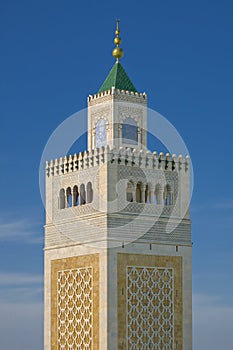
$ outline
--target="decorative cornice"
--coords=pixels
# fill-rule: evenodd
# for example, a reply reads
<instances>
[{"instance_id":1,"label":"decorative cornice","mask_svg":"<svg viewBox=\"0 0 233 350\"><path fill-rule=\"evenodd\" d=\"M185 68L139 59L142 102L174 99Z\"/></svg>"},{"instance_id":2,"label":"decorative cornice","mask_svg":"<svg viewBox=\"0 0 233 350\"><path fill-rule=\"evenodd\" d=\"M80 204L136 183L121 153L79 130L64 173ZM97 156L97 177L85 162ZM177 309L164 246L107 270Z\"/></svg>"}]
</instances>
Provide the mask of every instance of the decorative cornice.
<instances>
[{"instance_id":1,"label":"decorative cornice","mask_svg":"<svg viewBox=\"0 0 233 350\"><path fill-rule=\"evenodd\" d=\"M116 89L113 86L112 89L92 95L88 95L88 105L91 106L100 103L105 102L105 100L110 100L112 99L116 101L124 101L136 103L140 103L147 104L147 96L145 92L143 93L129 91Z\"/></svg>"},{"instance_id":2,"label":"decorative cornice","mask_svg":"<svg viewBox=\"0 0 233 350\"><path fill-rule=\"evenodd\" d=\"M181 155L178 156L174 154L173 155L161 153L153 152L142 150L126 148L112 149L108 146L106 147L96 148L90 151L87 151L53 160L46 162L46 173L47 177L67 174L100 165L108 162L122 164L129 166L153 169L157 169L169 171L183 171L187 172L189 169L190 160L189 156L184 157Z\"/></svg>"}]
</instances>

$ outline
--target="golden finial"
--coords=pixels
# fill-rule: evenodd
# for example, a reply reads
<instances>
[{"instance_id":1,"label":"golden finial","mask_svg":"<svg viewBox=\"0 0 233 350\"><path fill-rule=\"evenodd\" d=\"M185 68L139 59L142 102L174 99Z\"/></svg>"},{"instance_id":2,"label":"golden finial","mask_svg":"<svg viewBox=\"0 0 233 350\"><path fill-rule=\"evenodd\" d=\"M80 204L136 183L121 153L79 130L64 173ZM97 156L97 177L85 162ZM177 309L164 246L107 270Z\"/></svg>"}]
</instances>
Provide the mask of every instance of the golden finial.
<instances>
[{"instance_id":1,"label":"golden finial","mask_svg":"<svg viewBox=\"0 0 233 350\"><path fill-rule=\"evenodd\" d=\"M114 39L114 43L116 46L112 52L112 54L116 59L117 63L121 57L122 59L123 54L124 54L123 50L119 46L121 43L121 39L119 35L120 35L119 24L120 20L118 18L116 21L116 32L115 30L116 37Z\"/></svg>"}]
</instances>

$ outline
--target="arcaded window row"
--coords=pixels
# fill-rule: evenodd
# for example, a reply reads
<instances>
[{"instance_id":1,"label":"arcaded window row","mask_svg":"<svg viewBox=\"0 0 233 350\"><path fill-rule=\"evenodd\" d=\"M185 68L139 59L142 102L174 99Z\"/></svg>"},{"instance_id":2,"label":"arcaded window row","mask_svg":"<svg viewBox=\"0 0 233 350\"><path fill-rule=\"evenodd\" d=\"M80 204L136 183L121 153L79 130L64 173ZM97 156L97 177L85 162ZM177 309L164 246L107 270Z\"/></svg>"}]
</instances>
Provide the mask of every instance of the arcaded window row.
<instances>
[{"instance_id":1,"label":"arcaded window row","mask_svg":"<svg viewBox=\"0 0 233 350\"><path fill-rule=\"evenodd\" d=\"M93 201L93 192L92 183L88 182L86 186L83 183L79 186L75 185L73 188L69 187L66 189L62 188L60 191L59 196L59 201L58 205L59 209L65 209L63 208L73 207L81 205L84 205Z\"/></svg>"},{"instance_id":2,"label":"arcaded window row","mask_svg":"<svg viewBox=\"0 0 233 350\"><path fill-rule=\"evenodd\" d=\"M170 185L167 184L163 187L162 185L158 184L154 187L148 184L146 185L139 181L136 185L132 182L130 180L127 184L126 195L126 199L128 202L132 202L163 205L169 206L174 204L173 192ZM82 184L78 187L76 184L73 188L69 187L67 189L61 188L59 195L59 201L58 205L59 209L61 209L83 205L93 202L93 192L92 183L88 182L86 186Z\"/></svg>"},{"instance_id":3,"label":"arcaded window row","mask_svg":"<svg viewBox=\"0 0 233 350\"><path fill-rule=\"evenodd\" d=\"M162 185L158 184L154 187L150 185L149 184L145 185L140 182L139 182L135 185L133 182L129 181L127 185L126 196L127 201L130 202L146 203L150 204L167 205L173 205L174 200L172 191L171 186L167 184L163 187Z\"/></svg>"}]
</instances>

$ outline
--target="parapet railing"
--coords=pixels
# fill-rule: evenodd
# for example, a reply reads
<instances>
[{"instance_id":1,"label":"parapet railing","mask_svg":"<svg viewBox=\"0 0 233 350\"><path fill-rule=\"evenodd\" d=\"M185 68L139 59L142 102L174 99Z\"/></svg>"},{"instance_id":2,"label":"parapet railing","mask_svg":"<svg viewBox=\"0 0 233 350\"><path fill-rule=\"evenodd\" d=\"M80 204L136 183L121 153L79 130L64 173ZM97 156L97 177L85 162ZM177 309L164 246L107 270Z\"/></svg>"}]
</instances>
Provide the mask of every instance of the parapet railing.
<instances>
[{"instance_id":1,"label":"parapet railing","mask_svg":"<svg viewBox=\"0 0 233 350\"><path fill-rule=\"evenodd\" d=\"M190 158L187 154L186 158L181 155L177 156L176 154L171 155L170 153L165 154L162 152L159 153L155 152L151 153L151 151L126 148L112 149L108 146L104 147L96 148L90 151L80 152L80 153L63 157L46 162L46 174L48 177L70 173L97 166L108 162L121 164L134 167L153 169L157 169L169 171L180 171L184 170L185 172L189 170Z\"/></svg>"},{"instance_id":2,"label":"parapet railing","mask_svg":"<svg viewBox=\"0 0 233 350\"><path fill-rule=\"evenodd\" d=\"M125 95L130 96L141 97L145 99L146 101L147 97L147 96L145 92L144 93L134 92L126 90L115 89L115 87L112 87L112 89L106 91L100 92L96 94L90 95L88 97L88 102L89 102L98 98L110 95Z\"/></svg>"}]
</instances>

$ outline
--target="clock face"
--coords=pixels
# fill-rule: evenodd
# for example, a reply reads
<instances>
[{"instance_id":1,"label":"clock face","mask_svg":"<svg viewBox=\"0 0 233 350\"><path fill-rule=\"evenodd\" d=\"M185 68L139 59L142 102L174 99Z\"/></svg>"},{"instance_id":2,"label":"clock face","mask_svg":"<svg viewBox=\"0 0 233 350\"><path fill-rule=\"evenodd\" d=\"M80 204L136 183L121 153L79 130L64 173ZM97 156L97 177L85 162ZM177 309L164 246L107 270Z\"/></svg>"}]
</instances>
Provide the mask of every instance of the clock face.
<instances>
[{"instance_id":1,"label":"clock face","mask_svg":"<svg viewBox=\"0 0 233 350\"><path fill-rule=\"evenodd\" d=\"M106 145L106 123L104 119L101 119L97 122L96 127L96 147L99 148L103 146L105 147Z\"/></svg>"}]
</instances>

